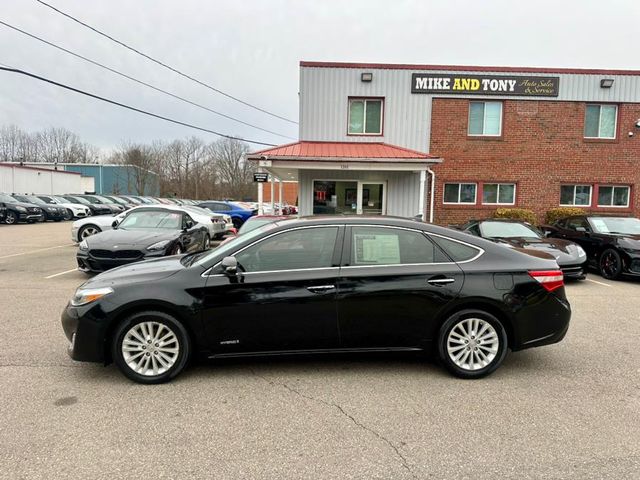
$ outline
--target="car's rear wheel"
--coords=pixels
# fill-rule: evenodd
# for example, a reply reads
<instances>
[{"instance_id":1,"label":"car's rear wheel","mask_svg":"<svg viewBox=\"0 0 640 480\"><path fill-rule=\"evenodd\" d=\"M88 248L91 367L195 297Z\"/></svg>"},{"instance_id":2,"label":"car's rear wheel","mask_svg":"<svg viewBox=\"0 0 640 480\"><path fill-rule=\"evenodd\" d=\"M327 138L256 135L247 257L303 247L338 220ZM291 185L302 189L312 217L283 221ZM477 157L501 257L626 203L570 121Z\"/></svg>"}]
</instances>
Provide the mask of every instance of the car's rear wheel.
<instances>
[{"instance_id":1,"label":"car's rear wheel","mask_svg":"<svg viewBox=\"0 0 640 480\"><path fill-rule=\"evenodd\" d=\"M622 259L620 255L616 250L610 248L607 249L601 254L599 262L599 273L603 278L613 280L619 278L622 272L623 265L622 264Z\"/></svg>"},{"instance_id":2,"label":"car's rear wheel","mask_svg":"<svg viewBox=\"0 0 640 480\"><path fill-rule=\"evenodd\" d=\"M78 233L78 234L80 241L81 241L86 238L101 232L102 230L97 226L92 224L88 224L81 227Z\"/></svg>"},{"instance_id":3,"label":"car's rear wheel","mask_svg":"<svg viewBox=\"0 0 640 480\"><path fill-rule=\"evenodd\" d=\"M179 255L183 254L183 250L181 245L179 244L178 244L172 249L171 254L172 255Z\"/></svg>"},{"instance_id":4,"label":"car's rear wheel","mask_svg":"<svg viewBox=\"0 0 640 480\"><path fill-rule=\"evenodd\" d=\"M13 212L12 211L8 211L6 215L5 222L5 223L10 225L12 224L16 224L18 220L18 219L17 215Z\"/></svg>"},{"instance_id":5,"label":"car's rear wheel","mask_svg":"<svg viewBox=\"0 0 640 480\"><path fill-rule=\"evenodd\" d=\"M135 382L147 384L154 384L167 382L178 375L185 367L189 358L191 346L189 336L184 326L173 317L163 312L146 311L137 313L129 317L121 323L116 332L112 346L112 358L124 375Z\"/></svg>"},{"instance_id":6,"label":"car's rear wheel","mask_svg":"<svg viewBox=\"0 0 640 480\"><path fill-rule=\"evenodd\" d=\"M64 213L64 219L65 221L69 221L73 219L74 216L72 211L70 209L66 209Z\"/></svg>"},{"instance_id":7,"label":"car's rear wheel","mask_svg":"<svg viewBox=\"0 0 640 480\"><path fill-rule=\"evenodd\" d=\"M442 325L439 334L438 343L439 359L451 373L461 378L473 379L483 377L495 371L502 364L507 352L508 342L506 332L502 324L495 316L480 310L466 310L455 313Z\"/></svg>"}]
</instances>

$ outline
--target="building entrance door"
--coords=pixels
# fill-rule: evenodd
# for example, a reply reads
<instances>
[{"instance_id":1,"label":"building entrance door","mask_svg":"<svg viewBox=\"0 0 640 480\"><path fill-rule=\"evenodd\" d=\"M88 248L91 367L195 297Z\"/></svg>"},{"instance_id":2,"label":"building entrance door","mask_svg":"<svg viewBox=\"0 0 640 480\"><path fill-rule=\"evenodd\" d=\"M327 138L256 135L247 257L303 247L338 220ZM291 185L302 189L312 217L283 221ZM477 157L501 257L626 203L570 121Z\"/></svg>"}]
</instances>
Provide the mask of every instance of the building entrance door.
<instances>
[{"instance_id":1,"label":"building entrance door","mask_svg":"<svg viewBox=\"0 0 640 480\"><path fill-rule=\"evenodd\" d=\"M364 215L386 215L386 182L375 182L351 180L334 181L330 180L313 180L313 214Z\"/></svg>"},{"instance_id":2,"label":"building entrance door","mask_svg":"<svg viewBox=\"0 0 640 480\"><path fill-rule=\"evenodd\" d=\"M358 189L358 214L371 215L382 215L386 213L386 193L385 184L382 182L370 183L359 182Z\"/></svg>"}]
</instances>

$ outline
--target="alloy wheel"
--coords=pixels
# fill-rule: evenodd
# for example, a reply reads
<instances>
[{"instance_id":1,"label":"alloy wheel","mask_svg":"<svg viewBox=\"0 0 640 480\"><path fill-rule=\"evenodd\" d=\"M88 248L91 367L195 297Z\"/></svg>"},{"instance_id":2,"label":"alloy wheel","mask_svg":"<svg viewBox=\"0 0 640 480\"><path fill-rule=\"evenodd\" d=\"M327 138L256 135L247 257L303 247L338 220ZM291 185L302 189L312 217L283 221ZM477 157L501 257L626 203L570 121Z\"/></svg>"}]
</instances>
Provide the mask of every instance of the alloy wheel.
<instances>
[{"instance_id":1,"label":"alloy wheel","mask_svg":"<svg viewBox=\"0 0 640 480\"><path fill-rule=\"evenodd\" d=\"M5 223L11 225L11 224L15 224L17 222L17 218L14 212L8 211L5 219Z\"/></svg>"},{"instance_id":2,"label":"alloy wheel","mask_svg":"<svg viewBox=\"0 0 640 480\"><path fill-rule=\"evenodd\" d=\"M67 209L64 214L64 220L68 221L72 219L73 219L73 213L71 210Z\"/></svg>"},{"instance_id":3,"label":"alloy wheel","mask_svg":"<svg viewBox=\"0 0 640 480\"><path fill-rule=\"evenodd\" d=\"M205 251L210 249L211 243L210 237L207 235L205 235L205 238L203 244L203 250L205 250Z\"/></svg>"},{"instance_id":4,"label":"alloy wheel","mask_svg":"<svg viewBox=\"0 0 640 480\"><path fill-rule=\"evenodd\" d=\"M80 239L84 239L91 236L101 232L97 227L91 226L87 226L82 229L80 233Z\"/></svg>"},{"instance_id":5,"label":"alloy wheel","mask_svg":"<svg viewBox=\"0 0 640 480\"><path fill-rule=\"evenodd\" d=\"M602 255L600 262L600 268L602 276L608 279L612 279L618 276L620 268L620 259L618 255L612 250L606 250Z\"/></svg>"},{"instance_id":6,"label":"alloy wheel","mask_svg":"<svg viewBox=\"0 0 640 480\"><path fill-rule=\"evenodd\" d=\"M463 370L472 371L483 369L492 363L497 356L500 345L499 337L495 328L488 321L478 318L465 318L456 323L448 334L446 346L449 357L453 363Z\"/></svg>"},{"instance_id":7,"label":"alloy wheel","mask_svg":"<svg viewBox=\"0 0 640 480\"><path fill-rule=\"evenodd\" d=\"M179 341L173 330L163 323L152 321L137 323L127 331L122 341L121 348L123 359L132 371L144 376L150 377L164 374L174 366L179 357L180 349Z\"/></svg>"}]
</instances>

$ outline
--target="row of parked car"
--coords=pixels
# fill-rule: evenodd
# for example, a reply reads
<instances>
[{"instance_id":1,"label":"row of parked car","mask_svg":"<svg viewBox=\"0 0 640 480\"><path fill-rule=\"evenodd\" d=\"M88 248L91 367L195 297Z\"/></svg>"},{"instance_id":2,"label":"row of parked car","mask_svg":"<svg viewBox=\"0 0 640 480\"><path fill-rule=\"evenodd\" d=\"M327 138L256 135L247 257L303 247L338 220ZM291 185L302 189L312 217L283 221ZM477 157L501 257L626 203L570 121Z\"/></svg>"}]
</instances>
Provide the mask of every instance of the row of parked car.
<instances>
[{"instance_id":1,"label":"row of parked car","mask_svg":"<svg viewBox=\"0 0 640 480\"><path fill-rule=\"evenodd\" d=\"M538 228L528 223L515 220L499 219L472 220L457 228L469 234L488 239L509 247L532 250L552 255L555 259L567 279L584 279L587 268L595 269L605 279L617 279L624 275L640 275L640 219L631 217L585 215L562 218L550 225L543 225Z\"/></svg>"}]
</instances>

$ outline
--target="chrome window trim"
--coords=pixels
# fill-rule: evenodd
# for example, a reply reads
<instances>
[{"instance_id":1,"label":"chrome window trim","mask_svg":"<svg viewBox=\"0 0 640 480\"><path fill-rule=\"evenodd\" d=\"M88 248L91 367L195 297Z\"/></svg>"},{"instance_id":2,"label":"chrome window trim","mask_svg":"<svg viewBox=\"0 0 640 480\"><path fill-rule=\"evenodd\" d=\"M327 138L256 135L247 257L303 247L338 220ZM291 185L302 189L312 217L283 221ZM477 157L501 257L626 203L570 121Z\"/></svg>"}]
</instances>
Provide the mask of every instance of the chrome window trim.
<instances>
[{"instance_id":1,"label":"chrome window trim","mask_svg":"<svg viewBox=\"0 0 640 480\"><path fill-rule=\"evenodd\" d=\"M315 225L295 227L284 231L276 232L257 240L250 244L236 251L228 256L234 256L248 248L272 237L280 234L296 230L332 227L369 227L395 229L404 230L418 233L427 236L434 236L465 245L478 251L477 255L467 260L456 262L433 262L425 263L369 265L352 265L333 267L325 267L294 269L275 270L255 272L243 272L243 275L249 275L284 272L314 271L319 270L342 269L364 268L381 267L386 268L391 267L414 266L443 265L453 265L473 262L485 253L485 250L475 245L443 235L419 229L400 226L368 224L357 224L346 223L340 224ZM226 274L208 274L211 270L220 265L221 261L215 264L204 271L201 275L202 278L221 276L226 276Z\"/></svg>"}]
</instances>

